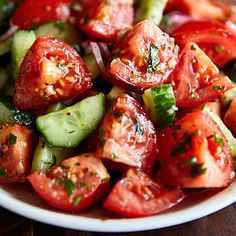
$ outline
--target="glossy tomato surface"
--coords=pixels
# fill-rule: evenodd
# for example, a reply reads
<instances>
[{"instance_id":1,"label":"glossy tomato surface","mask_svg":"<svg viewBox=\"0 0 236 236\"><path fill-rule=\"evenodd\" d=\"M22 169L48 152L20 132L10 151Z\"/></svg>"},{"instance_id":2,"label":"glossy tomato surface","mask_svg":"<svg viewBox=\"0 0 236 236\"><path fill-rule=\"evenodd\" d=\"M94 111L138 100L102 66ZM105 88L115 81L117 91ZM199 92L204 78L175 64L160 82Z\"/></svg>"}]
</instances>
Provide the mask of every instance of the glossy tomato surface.
<instances>
[{"instance_id":1,"label":"glossy tomato surface","mask_svg":"<svg viewBox=\"0 0 236 236\"><path fill-rule=\"evenodd\" d=\"M134 90L142 91L148 88L163 84L176 65L178 57L178 46L175 46L174 39L169 37L166 33L162 32L156 25L149 20L144 20L136 25L120 42L114 50L117 54L111 62L109 70L114 77L114 83Z\"/></svg>"},{"instance_id":2,"label":"glossy tomato surface","mask_svg":"<svg viewBox=\"0 0 236 236\"><path fill-rule=\"evenodd\" d=\"M109 161L109 166L113 169L120 171L128 168L129 167L137 167L142 169L146 172L150 172L156 157L156 134L154 126L142 107L134 98L126 94L121 94L114 102L112 110L106 114L99 129L99 137L100 143L97 148L97 155L107 161Z\"/></svg>"},{"instance_id":3,"label":"glossy tomato surface","mask_svg":"<svg viewBox=\"0 0 236 236\"><path fill-rule=\"evenodd\" d=\"M233 87L232 81L226 76L220 73L218 69L212 62L208 56L194 43L188 43L181 52L178 64L173 72L169 78L173 86L176 99L177 106L184 107L193 107L209 102L213 101L221 96L226 91Z\"/></svg>"},{"instance_id":4,"label":"glossy tomato surface","mask_svg":"<svg viewBox=\"0 0 236 236\"><path fill-rule=\"evenodd\" d=\"M103 40L117 40L120 32L129 28L132 26L134 14L133 4L133 0L109 0L111 1L104 0L83 1L81 9L79 9L78 15L77 26L85 32L91 37Z\"/></svg>"},{"instance_id":5,"label":"glossy tomato surface","mask_svg":"<svg viewBox=\"0 0 236 236\"><path fill-rule=\"evenodd\" d=\"M31 166L31 158L33 154L36 143L37 138L35 132L30 129L26 127L17 125L11 126L6 125L6 126L1 127L0 134L0 182L2 183L21 182L25 181L26 177L30 174Z\"/></svg>"},{"instance_id":6,"label":"glossy tomato surface","mask_svg":"<svg viewBox=\"0 0 236 236\"><path fill-rule=\"evenodd\" d=\"M35 190L44 201L48 204L58 209L61 209L67 211L77 211L88 207L94 203L100 200L103 195L108 191L109 187L109 175L102 163L93 153L87 153L63 161L60 166L56 166L51 169L49 173L36 172L32 173L28 178L28 179Z\"/></svg>"},{"instance_id":7,"label":"glossy tomato surface","mask_svg":"<svg viewBox=\"0 0 236 236\"><path fill-rule=\"evenodd\" d=\"M137 169L129 169L125 176L116 184L105 201L103 205L106 208L119 214L130 217L139 217L152 215L163 211L172 207L184 199L185 196L181 189L175 189L169 190L160 185L152 180L148 175L144 174L141 170Z\"/></svg>"},{"instance_id":8,"label":"glossy tomato surface","mask_svg":"<svg viewBox=\"0 0 236 236\"><path fill-rule=\"evenodd\" d=\"M11 19L11 24L17 26L21 29L30 29L36 26L38 26L46 22L51 21L61 21L65 22L69 20L70 14L70 6L73 2L73 0L45 0L41 1L29 0L23 0Z\"/></svg>"},{"instance_id":9,"label":"glossy tomato surface","mask_svg":"<svg viewBox=\"0 0 236 236\"><path fill-rule=\"evenodd\" d=\"M26 55L21 65L19 75L15 87L13 102L16 107L22 109L37 109L42 107L46 107L50 104L56 102L65 101L75 97L92 87L91 76L84 62L75 50L64 42L60 40L50 37L39 37L34 43Z\"/></svg>"},{"instance_id":10,"label":"glossy tomato surface","mask_svg":"<svg viewBox=\"0 0 236 236\"><path fill-rule=\"evenodd\" d=\"M191 21L184 24L174 31L172 35L175 39L177 44L182 48L189 42L195 42L211 59L218 67L222 67L228 63L236 58L236 33L231 30L224 24L216 21Z\"/></svg>"},{"instance_id":11,"label":"glossy tomato surface","mask_svg":"<svg viewBox=\"0 0 236 236\"><path fill-rule=\"evenodd\" d=\"M229 146L225 138L217 124L212 120L210 116L202 111L190 113L183 118L176 122L173 128L164 129L159 131L157 140L159 151L157 159L161 162L159 164L160 169L157 172L157 180L164 182L165 184L183 187L186 188L204 188L225 187L234 180L233 162Z\"/></svg>"}]
</instances>

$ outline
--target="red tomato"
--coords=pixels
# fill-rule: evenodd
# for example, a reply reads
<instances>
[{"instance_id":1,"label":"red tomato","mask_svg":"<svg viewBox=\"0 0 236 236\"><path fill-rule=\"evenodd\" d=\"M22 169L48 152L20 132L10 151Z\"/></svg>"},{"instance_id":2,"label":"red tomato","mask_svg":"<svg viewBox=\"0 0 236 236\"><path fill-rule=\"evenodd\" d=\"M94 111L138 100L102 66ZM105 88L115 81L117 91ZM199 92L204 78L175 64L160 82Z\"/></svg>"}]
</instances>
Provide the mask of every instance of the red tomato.
<instances>
[{"instance_id":1,"label":"red tomato","mask_svg":"<svg viewBox=\"0 0 236 236\"><path fill-rule=\"evenodd\" d=\"M230 148L225 138L220 129L207 113L200 111L191 113L181 119L174 125L172 129L166 129L159 131L157 144L159 148L158 159L160 162L160 168L157 172L157 179L165 184L187 188L204 188L225 187L234 180L235 174L233 168L233 161L230 152Z\"/></svg>"},{"instance_id":2,"label":"red tomato","mask_svg":"<svg viewBox=\"0 0 236 236\"><path fill-rule=\"evenodd\" d=\"M149 173L151 169L156 156L157 149L156 148L156 133L152 123L139 103L133 98L126 94L123 94L116 99L112 111L106 114L99 129L99 134L100 144L97 149L97 156L104 158L104 160L109 162L112 169L122 170L131 166L140 168Z\"/></svg>"},{"instance_id":3,"label":"red tomato","mask_svg":"<svg viewBox=\"0 0 236 236\"><path fill-rule=\"evenodd\" d=\"M78 27L87 33L89 36L103 40L117 40L120 31L128 28L132 26L133 20L134 11L133 6L133 0L100 0L92 1L84 1L83 7L79 11L79 15L77 23Z\"/></svg>"},{"instance_id":4,"label":"red tomato","mask_svg":"<svg viewBox=\"0 0 236 236\"><path fill-rule=\"evenodd\" d=\"M227 12L218 5L213 2L214 1L208 0L200 0L196 1L188 0L169 0L169 1L166 7L166 11L177 10L181 11L184 13L191 15L194 19L199 20L209 19L210 20L216 19L217 20L225 20L226 18L226 13L228 13L228 10Z\"/></svg>"},{"instance_id":5,"label":"red tomato","mask_svg":"<svg viewBox=\"0 0 236 236\"><path fill-rule=\"evenodd\" d=\"M90 88L92 84L91 80L91 76L85 64L75 50L64 42L51 37L39 37L34 43L26 55L22 63L17 81L16 82L15 91L13 99L13 102L16 107L22 109L36 109L48 106L51 103L68 100L77 96Z\"/></svg>"},{"instance_id":6,"label":"red tomato","mask_svg":"<svg viewBox=\"0 0 236 236\"><path fill-rule=\"evenodd\" d=\"M227 26L219 22L199 21L191 21L184 24L174 31L173 36L175 38L176 42L180 47L184 47L188 42L195 42L211 59L217 66L222 67L228 63L236 58L236 34L230 30Z\"/></svg>"},{"instance_id":7,"label":"red tomato","mask_svg":"<svg viewBox=\"0 0 236 236\"><path fill-rule=\"evenodd\" d=\"M119 214L130 217L139 217L153 215L172 207L184 199L185 195L180 189L175 189L169 190L163 187L156 183L140 170L138 169L129 169L125 177L120 180L114 187L102 206L108 209Z\"/></svg>"},{"instance_id":8,"label":"red tomato","mask_svg":"<svg viewBox=\"0 0 236 236\"><path fill-rule=\"evenodd\" d=\"M230 106L227 111L224 117L224 121L227 126L236 137L236 98L235 96L230 105Z\"/></svg>"},{"instance_id":9,"label":"red tomato","mask_svg":"<svg viewBox=\"0 0 236 236\"><path fill-rule=\"evenodd\" d=\"M63 161L61 165L52 168L49 173L35 172L28 176L28 179L35 190L46 203L56 208L67 211L77 211L88 207L99 200L107 191L109 187L109 175L107 172L100 159L99 159L91 153L81 155Z\"/></svg>"},{"instance_id":10,"label":"red tomato","mask_svg":"<svg viewBox=\"0 0 236 236\"><path fill-rule=\"evenodd\" d=\"M21 29L31 29L31 28L42 24L49 21L54 21L58 20L60 21L64 21L64 22L68 20L70 16L70 5L72 4L73 0L45 0L41 1L31 0L23 0L19 7L14 14L11 19L11 23L12 25L16 25Z\"/></svg>"},{"instance_id":11,"label":"red tomato","mask_svg":"<svg viewBox=\"0 0 236 236\"><path fill-rule=\"evenodd\" d=\"M34 132L28 128L23 126L16 125L12 126L3 126L0 131L0 183L15 182L23 182L28 174L30 174L31 164L30 160L33 154L36 141L36 136Z\"/></svg>"},{"instance_id":12,"label":"red tomato","mask_svg":"<svg viewBox=\"0 0 236 236\"><path fill-rule=\"evenodd\" d=\"M179 62L176 68L169 78L174 88L174 94L175 92L177 106L184 107L192 107L200 105L214 100L218 98L226 91L233 87L232 81L228 77L221 74L218 69L207 56L196 44L192 43L188 43L182 51L180 55Z\"/></svg>"},{"instance_id":13,"label":"red tomato","mask_svg":"<svg viewBox=\"0 0 236 236\"><path fill-rule=\"evenodd\" d=\"M110 65L109 71L115 78L114 83L123 86L140 91L142 91L148 88L163 84L176 65L178 57L178 47L174 43L174 39L169 37L166 33L164 33L153 23L149 20L144 20L136 25L121 41L115 50L118 54L115 59L113 59Z\"/></svg>"}]
</instances>

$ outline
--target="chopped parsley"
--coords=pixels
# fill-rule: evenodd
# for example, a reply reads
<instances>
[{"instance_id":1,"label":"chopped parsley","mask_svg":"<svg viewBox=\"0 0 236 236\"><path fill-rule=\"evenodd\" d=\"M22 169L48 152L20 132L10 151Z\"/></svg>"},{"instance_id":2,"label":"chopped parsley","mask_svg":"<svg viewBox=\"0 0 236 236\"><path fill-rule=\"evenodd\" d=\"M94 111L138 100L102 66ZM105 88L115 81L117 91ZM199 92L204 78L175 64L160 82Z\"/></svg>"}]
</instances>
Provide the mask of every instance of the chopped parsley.
<instances>
[{"instance_id":1,"label":"chopped parsley","mask_svg":"<svg viewBox=\"0 0 236 236\"><path fill-rule=\"evenodd\" d=\"M73 201L73 205L75 206L79 206L77 205L82 201L84 197L82 196L78 196L80 197L76 197Z\"/></svg>"},{"instance_id":2,"label":"chopped parsley","mask_svg":"<svg viewBox=\"0 0 236 236\"><path fill-rule=\"evenodd\" d=\"M168 27L170 22L169 23L169 18L167 17L163 17L160 24L165 27Z\"/></svg>"},{"instance_id":3,"label":"chopped parsley","mask_svg":"<svg viewBox=\"0 0 236 236\"><path fill-rule=\"evenodd\" d=\"M188 146L191 147L191 136L189 132L187 131L186 131L183 136L183 140L176 144L176 146L172 149L171 154L171 156L176 156L185 152L188 150Z\"/></svg>"},{"instance_id":4,"label":"chopped parsley","mask_svg":"<svg viewBox=\"0 0 236 236\"><path fill-rule=\"evenodd\" d=\"M17 140L17 136L13 135L15 134L10 133L8 139L9 145L13 145L16 144Z\"/></svg>"},{"instance_id":5,"label":"chopped parsley","mask_svg":"<svg viewBox=\"0 0 236 236\"><path fill-rule=\"evenodd\" d=\"M136 132L140 135L144 134L143 133L142 127L141 127L136 119L134 121L133 127L132 125L131 129Z\"/></svg>"},{"instance_id":6,"label":"chopped parsley","mask_svg":"<svg viewBox=\"0 0 236 236\"><path fill-rule=\"evenodd\" d=\"M106 139L101 139L100 141L100 145L103 149L106 142Z\"/></svg>"},{"instance_id":7,"label":"chopped parsley","mask_svg":"<svg viewBox=\"0 0 236 236\"><path fill-rule=\"evenodd\" d=\"M7 170L5 169L0 169L0 176L6 177L7 175Z\"/></svg>"},{"instance_id":8,"label":"chopped parsley","mask_svg":"<svg viewBox=\"0 0 236 236\"><path fill-rule=\"evenodd\" d=\"M216 132L214 132L214 134L209 137L208 138L208 139L213 138L214 142L218 145L222 147L226 146L225 145L224 141L222 141L224 140L218 137L217 136Z\"/></svg>"},{"instance_id":9,"label":"chopped parsley","mask_svg":"<svg viewBox=\"0 0 236 236\"><path fill-rule=\"evenodd\" d=\"M181 166L182 167L192 166L196 164L197 162L197 157L191 157L191 158L184 162Z\"/></svg>"},{"instance_id":10,"label":"chopped parsley","mask_svg":"<svg viewBox=\"0 0 236 236\"><path fill-rule=\"evenodd\" d=\"M207 168L203 168L204 163L200 164L198 164L193 166L190 171L191 177L193 178L206 173Z\"/></svg>"},{"instance_id":11,"label":"chopped parsley","mask_svg":"<svg viewBox=\"0 0 236 236\"><path fill-rule=\"evenodd\" d=\"M151 73L158 70L158 67L160 63L160 59L158 53L158 47L154 44L152 44L150 50L149 58L148 60L148 64L146 70L147 72Z\"/></svg>"},{"instance_id":12,"label":"chopped parsley","mask_svg":"<svg viewBox=\"0 0 236 236\"><path fill-rule=\"evenodd\" d=\"M115 113L113 114L116 119L117 119L123 115L123 112L117 112L119 113Z\"/></svg>"},{"instance_id":13,"label":"chopped parsley","mask_svg":"<svg viewBox=\"0 0 236 236\"><path fill-rule=\"evenodd\" d=\"M213 90L217 91L221 90L225 90L225 86L213 86Z\"/></svg>"},{"instance_id":14,"label":"chopped parsley","mask_svg":"<svg viewBox=\"0 0 236 236\"><path fill-rule=\"evenodd\" d=\"M221 46L217 44L214 46L214 51L218 52L222 52L223 50Z\"/></svg>"},{"instance_id":15,"label":"chopped parsley","mask_svg":"<svg viewBox=\"0 0 236 236\"><path fill-rule=\"evenodd\" d=\"M71 180L67 179L63 180L65 179L58 178L58 182L60 185L64 185L68 194L71 195L74 193L76 186Z\"/></svg>"},{"instance_id":16,"label":"chopped parsley","mask_svg":"<svg viewBox=\"0 0 236 236\"><path fill-rule=\"evenodd\" d=\"M103 136L106 132L104 129L100 131L98 135L99 135L99 137Z\"/></svg>"}]
</instances>

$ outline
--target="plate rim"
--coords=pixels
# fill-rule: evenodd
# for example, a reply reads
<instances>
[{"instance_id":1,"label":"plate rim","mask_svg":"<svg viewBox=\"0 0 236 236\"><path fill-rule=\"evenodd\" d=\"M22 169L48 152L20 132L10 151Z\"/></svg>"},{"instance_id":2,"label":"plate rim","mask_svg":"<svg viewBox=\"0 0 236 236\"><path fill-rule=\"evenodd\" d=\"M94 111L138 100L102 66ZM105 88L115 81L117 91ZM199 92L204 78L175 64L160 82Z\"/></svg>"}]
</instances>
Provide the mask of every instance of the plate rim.
<instances>
[{"instance_id":1,"label":"plate rim","mask_svg":"<svg viewBox=\"0 0 236 236\"><path fill-rule=\"evenodd\" d=\"M104 219L100 218L95 218L84 216L73 215L65 212L55 212L53 208L45 209L39 207L10 196L6 196L10 193L0 186L0 206L8 210L27 218L40 222L58 227L76 230L92 232L114 233L135 232L160 229L162 228L174 226L192 221L206 216L216 212L236 202L236 181L231 186L215 194L209 198L198 203L190 207L184 209L147 217L135 218ZM221 200L220 204L217 200ZM224 196L222 201L222 195ZM92 224L93 228L90 228Z\"/></svg>"}]
</instances>

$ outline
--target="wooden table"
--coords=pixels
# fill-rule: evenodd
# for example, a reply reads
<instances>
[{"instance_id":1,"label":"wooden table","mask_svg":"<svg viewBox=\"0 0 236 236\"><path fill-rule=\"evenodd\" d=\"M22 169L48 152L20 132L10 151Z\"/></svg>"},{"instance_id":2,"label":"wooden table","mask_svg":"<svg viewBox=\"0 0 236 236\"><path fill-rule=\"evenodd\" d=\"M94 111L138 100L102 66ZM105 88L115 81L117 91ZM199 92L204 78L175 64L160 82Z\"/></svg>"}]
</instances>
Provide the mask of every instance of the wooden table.
<instances>
[{"instance_id":1,"label":"wooden table","mask_svg":"<svg viewBox=\"0 0 236 236\"><path fill-rule=\"evenodd\" d=\"M187 236L191 235L195 236L232 236L236 235L236 203L216 213L211 215L192 222L173 227L152 231L136 233L118 234L104 234L107 235L111 235L146 236ZM0 207L0 236L67 236L101 236L105 233L94 233L77 231L60 228L36 222L17 215L6 210Z\"/></svg>"}]
</instances>

